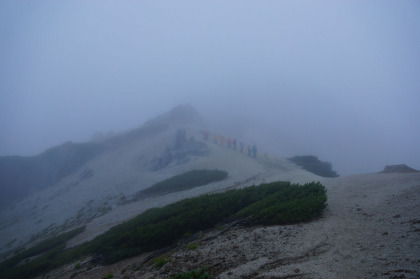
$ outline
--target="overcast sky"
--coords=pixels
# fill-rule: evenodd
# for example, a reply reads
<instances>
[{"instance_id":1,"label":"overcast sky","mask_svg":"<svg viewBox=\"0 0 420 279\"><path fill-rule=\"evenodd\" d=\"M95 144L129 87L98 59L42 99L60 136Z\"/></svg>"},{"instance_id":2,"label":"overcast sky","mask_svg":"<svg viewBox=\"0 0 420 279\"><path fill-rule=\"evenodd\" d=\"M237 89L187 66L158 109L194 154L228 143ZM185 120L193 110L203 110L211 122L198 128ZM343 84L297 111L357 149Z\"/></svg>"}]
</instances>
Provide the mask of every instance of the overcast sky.
<instances>
[{"instance_id":1,"label":"overcast sky","mask_svg":"<svg viewBox=\"0 0 420 279\"><path fill-rule=\"evenodd\" d=\"M137 127L148 119L165 112L179 104L189 103L223 129L234 124L236 134L260 145L258 149L286 157L296 155L312 154L332 163L341 175L381 170L386 164L405 163L420 170L420 1L142 1L12 1L0 0L0 155L35 155L50 147L68 140L79 142L89 140L95 132L119 131Z\"/></svg>"}]
</instances>

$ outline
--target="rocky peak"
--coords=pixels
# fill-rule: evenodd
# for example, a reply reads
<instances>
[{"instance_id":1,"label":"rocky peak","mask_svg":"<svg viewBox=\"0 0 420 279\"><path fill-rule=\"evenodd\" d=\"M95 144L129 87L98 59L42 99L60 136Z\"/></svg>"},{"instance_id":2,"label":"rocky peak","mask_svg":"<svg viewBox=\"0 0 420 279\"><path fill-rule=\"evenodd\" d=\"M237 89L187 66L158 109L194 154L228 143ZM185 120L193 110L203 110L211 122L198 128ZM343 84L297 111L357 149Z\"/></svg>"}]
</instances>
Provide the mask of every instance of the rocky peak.
<instances>
[{"instance_id":1,"label":"rocky peak","mask_svg":"<svg viewBox=\"0 0 420 279\"><path fill-rule=\"evenodd\" d=\"M200 114L189 104L184 104L186 105L181 105L177 106L170 111L146 122L145 126L149 127L157 125L198 125L202 124L202 119Z\"/></svg>"}]
</instances>

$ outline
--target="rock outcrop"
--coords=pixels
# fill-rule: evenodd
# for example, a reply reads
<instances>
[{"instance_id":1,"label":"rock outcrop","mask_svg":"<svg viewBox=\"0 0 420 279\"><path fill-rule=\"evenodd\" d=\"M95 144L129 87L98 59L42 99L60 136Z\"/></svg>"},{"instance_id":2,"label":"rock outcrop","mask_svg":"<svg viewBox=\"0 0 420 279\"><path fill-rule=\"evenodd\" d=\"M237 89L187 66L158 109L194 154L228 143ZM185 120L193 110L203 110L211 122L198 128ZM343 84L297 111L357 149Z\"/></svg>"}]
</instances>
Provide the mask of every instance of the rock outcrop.
<instances>
[{"instance_id":1,"label":"rock outcrop","mask_svg":"<svg viewBox=\"0 0 420 279\"><path fill-rule=\"evenodd\" d=\"M410 173L419 172L419 171L409 167L407 165L403 164L398 164L400 165L387 165L381 173Z\"/></svg>"}]
</instances>

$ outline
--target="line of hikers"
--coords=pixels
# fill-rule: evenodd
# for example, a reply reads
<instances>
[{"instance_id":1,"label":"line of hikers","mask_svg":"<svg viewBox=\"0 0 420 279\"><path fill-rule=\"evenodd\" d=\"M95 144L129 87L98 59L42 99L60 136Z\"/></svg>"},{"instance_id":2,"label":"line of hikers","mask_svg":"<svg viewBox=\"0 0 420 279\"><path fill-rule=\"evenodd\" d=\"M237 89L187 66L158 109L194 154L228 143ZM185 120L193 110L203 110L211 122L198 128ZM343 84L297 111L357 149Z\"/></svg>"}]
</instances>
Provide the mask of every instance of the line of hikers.
<instances>
[{"instance_id":1,"label":"line of hikers","mask_svg":"<svg viewBox=\"0 0 420 279\"><path fill-rule=\"evenodd\" d=\"M226 141L227 145L227 148L236 150L237 148L237 142L235 138L233 140L231 137L227 137ZM217 136L219 135L215 134L213 136L213 142L214 144L218 144L218 143L222 146L224 146L225 138L223 135ZM247 149L248 153L248 157L252 155L252 157L256 158L257 154L257 148L255 144L253 146L249 145ZM209 135L208 131L202 131L204 140L207 141ZM240 153L243 153L244 147L245 146L243 142L239 142L239 147Z\"/></svg>"}]
</instances>

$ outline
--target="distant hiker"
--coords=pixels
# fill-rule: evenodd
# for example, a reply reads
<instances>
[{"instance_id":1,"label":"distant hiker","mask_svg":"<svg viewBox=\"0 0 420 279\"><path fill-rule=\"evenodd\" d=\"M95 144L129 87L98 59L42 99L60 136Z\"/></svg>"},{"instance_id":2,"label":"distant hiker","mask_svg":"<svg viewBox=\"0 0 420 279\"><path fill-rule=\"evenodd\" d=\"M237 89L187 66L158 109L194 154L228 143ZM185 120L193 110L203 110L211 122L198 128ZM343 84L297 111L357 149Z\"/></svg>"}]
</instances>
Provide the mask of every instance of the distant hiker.
<instances>
[{"instance_id":1,"label":"distant hiker","mask_svg":"<svg viewBox=\"0 0 420 279\"><path fill-rule=\"evenodd\" d=\"M248 156L251 156L251 150L252 152L251 146L252 145L248 145Z\"/></svg>"},{"instance_id":2,"label":"distant hiker","mask_svg":"<svg viewBox=\"0 0 420 279\"><path fill-rule=\"evenodd\" d=\"M206 140L208 139L208 131L206 130L202 132L203 134L203 139Z\"/></svg>"},{"instance_id":3,"label":"distant hiker","mask_svg":"<svg viewBox=\"0 0 420 279\"><path fill-rule=\"evenodd\" d=\"M255 143L252 148L253 157L256 158L257 153L257 149Z\"/></svg>"},{"instance_id":4,"label":"distant hiker","mask_svg":"<svg viewBox=\"0 0 420 279\"><path fill-rule=\"evenodd\" d=\"M232 147L231 142L231 137L228 137L227 140L227 147L230 148Z\"/></svg>"},{"instance_id":5,"label":"distant hiker","mask_svg":"<svg viewBox=\"0 0 420 279\"><path fill-rule=\"evenodd\" d=\"M213 140L214 144L217 144L217 140L218 136L216 134L213 136Z\"/></svg>"},{"instance_id":6,"label":"distant hiker","mask_svg":"<svg viewBox=\"0 0 420 279\"><path fill-rule=\"evenodd\" d=\"M222 147L224 143L224 136L221 135L220 138L220 143Z\"/></svg>"},{"instance_id":7,"label":"distant hiker","mask_svg":"<svg viewBox=\"0 0 420 279\"><path fill-rule=\"evenodd\" d=\"M237 144L236 139L233 139L233 146L234 150L236 150L236 146Z\"/></svg>"},{"instance_id":8,"label":"distant hiker","mask_svg":"<svg viewBox=\"0 0 420 279\"><path fill-rule=\"evenodd\" d=\"M244 144L242 141L240 144L240 152L242 153L244 148Z\"/></svg>"}]
</instances>

